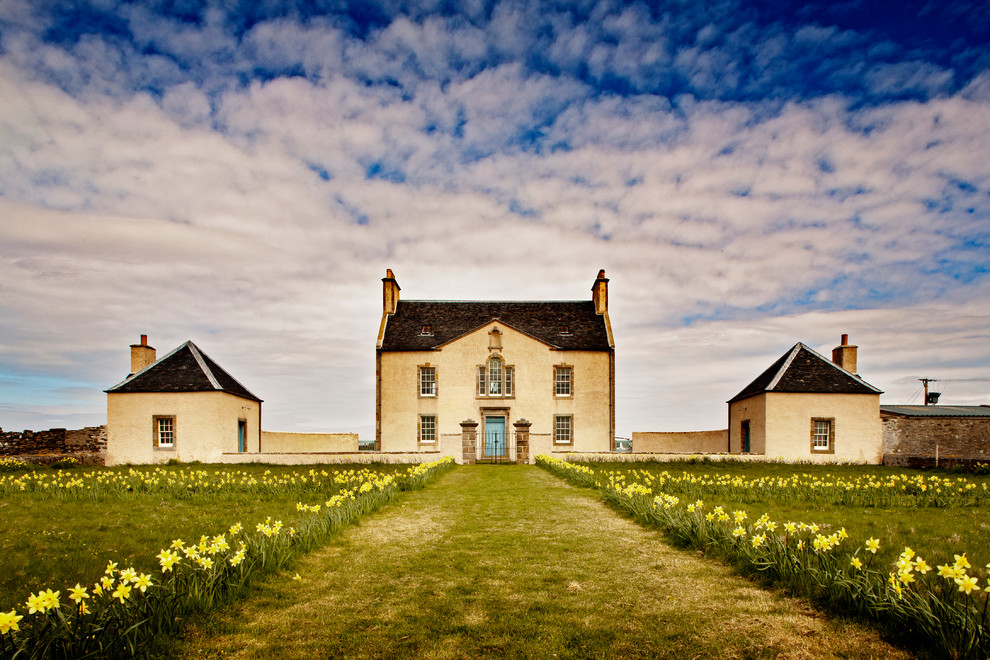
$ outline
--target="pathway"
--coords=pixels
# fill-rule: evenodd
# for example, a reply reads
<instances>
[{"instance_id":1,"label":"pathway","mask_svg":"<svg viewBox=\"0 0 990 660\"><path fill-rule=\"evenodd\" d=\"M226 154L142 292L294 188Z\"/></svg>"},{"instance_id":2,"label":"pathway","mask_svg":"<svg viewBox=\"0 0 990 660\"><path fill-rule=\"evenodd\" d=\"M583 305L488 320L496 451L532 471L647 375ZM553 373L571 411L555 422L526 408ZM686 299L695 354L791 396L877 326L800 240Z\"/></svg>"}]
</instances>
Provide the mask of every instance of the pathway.
<instances>
[{"instance_id":1,"label":"pathway","mask_svg":"<svg viewBox=\"0 0 990 660\"><path fill-rule=\"evenodd\" d=\"M381 657L465 658L483 656L521 658L756 658L908 657L859 627L832 621L799 601L772 594L735 575L727 567L664 544L658 533L638 526L597 501L590 490L575 488L533 466L475 466L458 468L425 490L403 495L400 500L345 531L328 546L301 559L294 568L303 579L295 581L284 575L268 580L255 595L190 631L183 652L189 657L287 658Z\"/></svg>"}]
</instances>

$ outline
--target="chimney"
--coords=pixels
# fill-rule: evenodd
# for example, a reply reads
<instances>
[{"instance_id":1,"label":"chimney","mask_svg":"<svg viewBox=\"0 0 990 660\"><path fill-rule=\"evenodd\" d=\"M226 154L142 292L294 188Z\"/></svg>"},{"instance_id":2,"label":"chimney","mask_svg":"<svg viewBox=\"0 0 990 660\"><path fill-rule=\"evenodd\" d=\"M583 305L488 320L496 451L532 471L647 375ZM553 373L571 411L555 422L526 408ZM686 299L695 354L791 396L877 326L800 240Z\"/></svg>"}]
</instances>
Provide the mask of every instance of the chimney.
<instances>
[{"instance_id":1,"label":"chimney","mask_svg":"<svg viewBox=\"0 0 990 660\"><path fill-rule=\"evenodd\" d=\"M382 279L383 283L383 303L384 313L390 315L395 313L399 299L400 288L391 269L387 269L386 277Z\"/></svg>"},{"instance_id":2,"label":"chimney","mask_svg":"<svg viewBox=\"0 0 990 660\"><path fill-rule=\"evenodd\" d=\"M597 278L592 288L592 297L595 307L596 313L600 315L607 312L608 300L608 284L609 280L605 277L605 270L601 269L598 274Z\"/></svg>"},{"instance_id":3,"label":"chimney","mask_svg":"<svg viewBox=\"0 0 990 660\"><path fill-rule=\"evenodd\" d=\"M147 335L142 334L140 344L131 345L131 375L143 370L152 364L156 361L156 352L154 348L149 346L147 342Z\"/></svg>"},{"instance_id":4,"label":"chimney","mask_svg":"<svg viewBox=\"0 0 990 660\"><path fill-rule=\"evenodd\" d=\"M832 359L834 363L849 372L855 374L857 373L857 346L848 344L848 334L842 334L840 346L833 349L832 355Z\"/></svg>"}]
</instances>

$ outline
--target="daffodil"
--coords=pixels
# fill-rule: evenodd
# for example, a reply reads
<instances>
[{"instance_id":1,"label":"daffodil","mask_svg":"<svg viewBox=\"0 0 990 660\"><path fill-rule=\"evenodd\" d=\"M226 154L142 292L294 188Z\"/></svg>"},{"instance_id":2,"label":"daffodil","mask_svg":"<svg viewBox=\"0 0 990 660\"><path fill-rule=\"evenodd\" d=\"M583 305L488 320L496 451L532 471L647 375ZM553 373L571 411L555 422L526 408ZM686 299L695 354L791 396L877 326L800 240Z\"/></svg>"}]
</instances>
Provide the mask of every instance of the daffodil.
<instances>
[{"instance_id":1,"label":"daffodil","mask_svg":"<svg viewBox=\"0 0 990 660\"><path fill-rule=\"evenodd\" d=\"M84 599L90 598L86 588L77 583L74 587L70 589L69 599L77 603L78 603Z\"/></svg>"},{"instance_id":2,"label":"daffodil","mask_svg":"<svg viewBox=\"0 0 990 660\"><path fill-rule=\"evenodd\" d=\"M914 564L914 569L921 574L925 574L931 570L931 568L924 560L919 557Z\"/></svg>"},{"instance_id":3,"label":"daffodil","mask_svg":"<svg viewBox=\"0 0 990 660\"><path fill-rule=\"evenodd\" d=\"M857 557L853 556L850 562L850 565L857 569L861 569L863 565L862 561Z\"/></svg>"},{"instance_id":4,"label":"daffodil","mask_svg":"<svg viewBox=\"0 0 990 660\"><path fill-rule=\"evenodd\" d=\"M19 631L18 622L24 617L21 615L17 615L15 609L13 609L9 612L0 612L0 634L5 634L11 631Z\"/></svg>"},{"instance_id":5,"label":"daffodil","mask_svg":"<svg viewBox=\"0 0 990 660\"><path fill-rule=\"evenodd\" d=\"M147 588L153 584L150 575L142 573L138 577L133 583L135 587L139 589L143 594Z\"/></svg>"},{"instance_id":6,"label":"daffodil","mask_svg":"<svg viewBox=\"0 0 990 660\"><path fill-rule=\"evenodd\" d=\"M964 552L962 555L956 554L954 556L954 567L957 569L966 569L971 567L971 566Z\"/></svg>"},{"instance_id":7,"label":"daffodil","mask_svg":"<svg viewBox=\"0 0 990 660\"><path fill-rule=\"evenodd\" d=\"M866 543L866 550L874 554L877 552L880 544L880 540L875 538L869 538Z\"/></svg>"},{"instance_id":8,"label":"daffodil","mask_svg":"<svg viewBox=\"0 0 990 660\"><path fill-rule=\"evenodd\" d=\"M137 578L137 572L131 567L120 571L120 576L122 580L133 583Z\"/></svg>"},{"instance_id":9,"label":"daffodil","mask_svg":"<svg viewBox=\"0 0 990 660\"><path fill-rule=\"evenodd\" d=\"M59 602L60 591L52 591L51 589L47 589L43 592L39 592L40 597L44 598L46 605L46 609L60 609L60 600Z\"/></svg>"},{"instance_id":10,"label":"daffodil","mask_svg":"<svg viewBox=\"0 0 990 660\"><path fill-rule=\"evenodd\" d=\"M122 603L129 598L132 587L124 582L121 581L111 595L113 597L118 599Z\"/></svg>"},{"instance_id":11,"label":"daffodil","mask_svg":"<svg viewBox=\"0 0 990 660\"><path fill-rule=\"evenodd\" d=\"M43 613L47 610L47 602L43 595L43 592L36 594L30 594L28 599L25 604L30 614Z\"/></svg>"},{"instance_id":12,"label":"daffodil","mask_svg":"<svg viewBox=\"0 0 990 660\"><path fill-rule=\"evenodd\" d=\"M117 566L117 562L109 561L107 566L105 570L105 575L112 575L115 570Z\"/></svg>"},{"instance_id":13,"label":"daffodil","mask_svg":"<svg viewBox=\"0 0 990 660\"><path fill-rule=\"evenodd\" d=\"M957 585L959 585L959 591L969 594L973 591L977 591L981 588L977 586L978 580L975 576L968 576L964 574L962 576L954 580Z\"/></svg>"}]
</instances>

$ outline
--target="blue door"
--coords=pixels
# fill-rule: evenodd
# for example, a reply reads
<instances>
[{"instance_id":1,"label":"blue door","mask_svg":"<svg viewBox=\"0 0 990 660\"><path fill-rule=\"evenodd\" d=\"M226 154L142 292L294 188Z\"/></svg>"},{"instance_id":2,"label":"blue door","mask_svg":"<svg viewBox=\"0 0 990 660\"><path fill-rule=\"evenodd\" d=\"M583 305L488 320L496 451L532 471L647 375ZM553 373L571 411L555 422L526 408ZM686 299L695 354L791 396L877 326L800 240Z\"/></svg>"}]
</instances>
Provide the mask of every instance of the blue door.
<instances>
[{"instance_id":1,"label":"blue door","mask_svg":"<svg viewBox=\"0 0 990 660\"><path fill-rule=\"evenodd\" d=\"M485 416L485 450L484 454L486 457L505 456L506 454L505 417L499 416Z\"/></svg>"},{"instance_id":2,"label":"blue door","mask_svg":"<svg viewBox=\"0 0 990 660\"><path fill-rule=\"evenodd\" d=\"M246 452L246 421L242 420L238 420L238 452Z\"/></svg>"}]
</instances>

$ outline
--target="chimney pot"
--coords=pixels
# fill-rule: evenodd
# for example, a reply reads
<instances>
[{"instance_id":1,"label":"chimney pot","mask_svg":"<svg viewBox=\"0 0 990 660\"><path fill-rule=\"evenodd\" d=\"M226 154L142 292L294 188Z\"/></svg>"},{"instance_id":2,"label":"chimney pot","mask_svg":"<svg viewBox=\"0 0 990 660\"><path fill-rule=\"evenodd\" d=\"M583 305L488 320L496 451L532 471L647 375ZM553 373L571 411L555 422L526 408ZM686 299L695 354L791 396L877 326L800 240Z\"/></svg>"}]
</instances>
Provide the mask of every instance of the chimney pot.
<instances>
[{"instance_id":1,"label":"chimney pot","mask_svg":"<svg viewBox=\"0 0 990 660\"><path fill-rule=\"evenodd\" d=\"M842 334L841 337L841 343L840 345L844 346L848 345L848 334Z\"/></svg>"},{"instance_id":2,"label":"chimney pot","mask_svg":"<svg viewBox=\"0 0 990 660\"><path fill-rule=\"evenodd\" d=\"M147 337L146 333L141 335L140 345L143 346L147 346Z\"/></svg>"},{"instance_id":3,"label":"chimney pot","mask_svg":"<svg viewBox=\"0 0 990 660\"><path fill-rule=\"evenodd\" d=\"M151 365L156 361L156 353L155 349L147 345L147 334L142 334L139 344L131 345L131 374L141 371Z\"/></svg>"},{"instance_id":4,"label":"chimney pot","mask_svg":"<svg viewBox=\"0 0 990 660\"><path fill-rule=\"evenodd\" d=\"M840 346L834 348L832 354L833 363L851 373L857 374L857 346L849 345L848 338L848 334L842 334Z\"/></svg>"}]
</instances>

